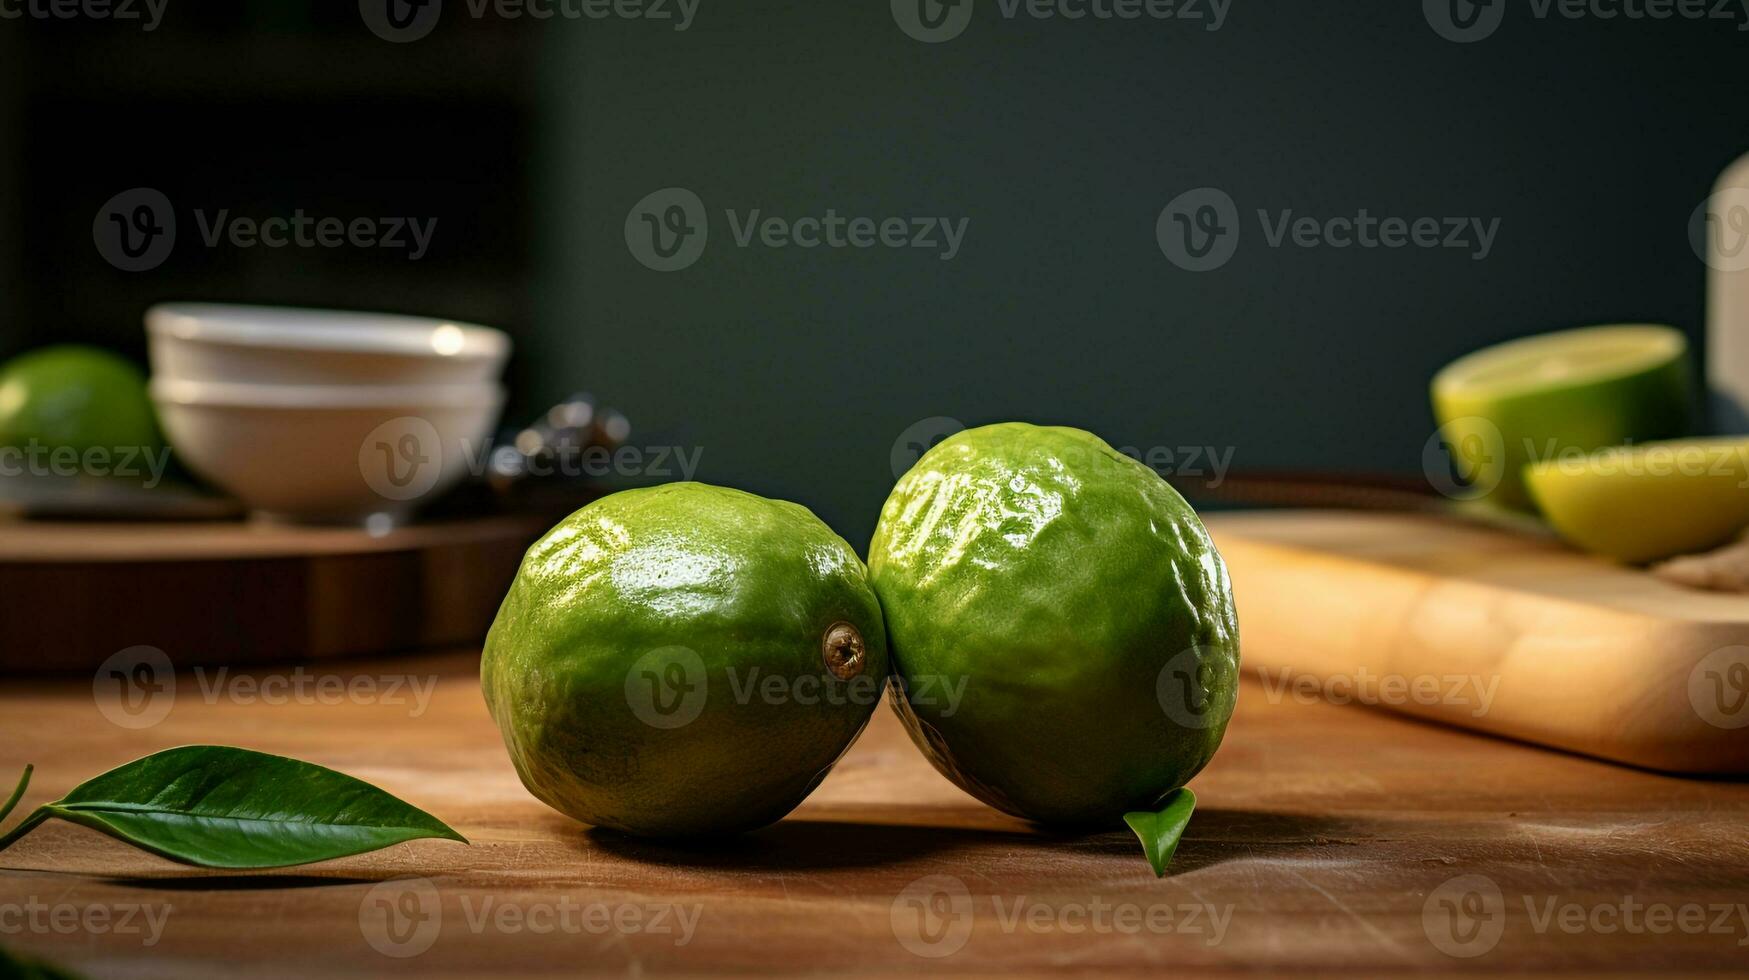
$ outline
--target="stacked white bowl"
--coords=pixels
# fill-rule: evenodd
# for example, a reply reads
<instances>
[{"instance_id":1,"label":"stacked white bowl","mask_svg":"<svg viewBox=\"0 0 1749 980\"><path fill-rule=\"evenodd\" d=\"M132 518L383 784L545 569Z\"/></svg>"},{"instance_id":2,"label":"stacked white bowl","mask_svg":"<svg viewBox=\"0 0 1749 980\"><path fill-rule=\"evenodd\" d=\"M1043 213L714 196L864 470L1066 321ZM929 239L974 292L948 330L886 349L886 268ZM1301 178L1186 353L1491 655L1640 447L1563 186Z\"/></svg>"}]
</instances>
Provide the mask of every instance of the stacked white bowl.
<instances>
[{"instance_id":1,"label":"stacked white bowl","mask_svg":"<svg viewBox=\"0 0 1749 980\"><path fill-rule=\"evenodd\" d=\"M164 430L180 461L197 475L239 499L257 515L275 520L391 527L452 486L483 460L505 396L499 379L511 349L510 337L495 329L449 321L389 314L174 302L152 307L146 314L153 398Z\"/></svg>"}]
</instances>

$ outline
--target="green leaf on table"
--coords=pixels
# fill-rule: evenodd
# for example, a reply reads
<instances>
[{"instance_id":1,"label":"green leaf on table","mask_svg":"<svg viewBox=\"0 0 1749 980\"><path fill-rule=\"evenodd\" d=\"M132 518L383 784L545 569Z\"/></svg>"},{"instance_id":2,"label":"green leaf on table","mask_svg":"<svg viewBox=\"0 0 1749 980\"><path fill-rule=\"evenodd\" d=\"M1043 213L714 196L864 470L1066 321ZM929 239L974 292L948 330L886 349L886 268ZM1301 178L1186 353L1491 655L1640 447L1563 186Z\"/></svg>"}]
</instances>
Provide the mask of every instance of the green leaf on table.
<instances>
[{"instance_id":1,"label":"green leaf on table","mask_svg":"<svg viewBox=\"0 0 1749 980\"><path fill-rule=\"evenodd\" d=\"M1162 808L1157 811L1138 811L1126 813L1123 819L1142 843L1146 856L1157 877L1163 876L1172 859L1196 805L1196 796L1187 788L1182 788L1169 795Z\"/></svg>"},{"instance_id":2,"label":"green leaf on table","mask_svg":"<svg viewBox=\"0 0 1749 980\"><path fill-rule=\"evenodd\" d=\"M365 782L324 767L283 757L226 746L186 746L153 754L93 778L55 802L40 807L0 840L0 851L49 818L58 818L89 827L174 861L210 868L251 869L286 867L353 855L420 838L442 838L466 843L465 838L429 814Z\"/></svg>"}]
</instances>

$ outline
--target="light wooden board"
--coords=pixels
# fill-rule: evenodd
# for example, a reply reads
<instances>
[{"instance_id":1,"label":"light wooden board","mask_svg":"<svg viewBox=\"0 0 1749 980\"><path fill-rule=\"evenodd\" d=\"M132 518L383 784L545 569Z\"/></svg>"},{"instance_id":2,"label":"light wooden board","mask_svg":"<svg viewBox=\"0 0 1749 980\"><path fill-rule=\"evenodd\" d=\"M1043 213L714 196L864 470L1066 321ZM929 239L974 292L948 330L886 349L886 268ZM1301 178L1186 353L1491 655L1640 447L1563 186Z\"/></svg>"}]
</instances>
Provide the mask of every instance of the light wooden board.
<instances>
[{"instance_id":1,"label":"light wooden board","mask_svg":"<svg viewBox=\"0 0 1749 980\"><path fill-rule=\"evenodd\" d=\"M136 732L118 729L94 708L88 681L10 680L0 684L0 772L8 780L26 760L39 766L26 806L53 799L85 777L150 751L191 742L221 741L306 758L375 782L454 824L473 844L427 841L317 866L260 875L184 869L75 827L50 822L0 857L0 912L33 904L74 916L149 908L164 922L158 937L76 926L0 932L0 944L50 957L99 978L530 977L793 974L1183 976L1300 971L1318 975L1692 972L1743 968L1749 923L1709 911L1749 901L1749 784L1672 778L1370 711L1270 698L1257 682L1246 682L1224 747L1194 785L1202 801L1168 879L1155 880L1126 832L1054 837L979 804L938 776L913 748L886 707L824 785L789 820L732 844L694 849L644 843L586 829L549 810L521 789L481 702L473 655L305 666L342 679L410 677L435 683L429 703L259 704L209 698L187 677L162 723ZM1625 903L1707 911L1701 930L1618 928L1606 915ZM1476 923L1454 922L1445 910L1469 885L1499 890ZM378 952L393 907L408 909L402 958ZM1093 931L1088 914L1112 923L1152 914L1159 931ZM1571 931L1543 913L1574 907L1605 926ZM691 934L656 930L660 907L694 916ZM573 931L529 926L568 905L578 910ZM914 898L938 885L937 920L920 920ZM620 926L586 925L585 913L623 916ZM245 672L257 680L291 669Z\"/></svg>"},{"instance_id":2,"label":"light wooden board","mask_svg":"<svg viewBox=\"0 0 1749 980\"><path fill-rule=\"evenodd\" d=\"M1689 773L1749 773L1749 597L1696 591L1657 580L1643 571L1578 554L1551 539L1431 515L1289 511L1217 515L1208 524L1234 578L1245 664L1276 697L1351 699L1454 724L1656 769Z\"/></svg>"}]
</instances>

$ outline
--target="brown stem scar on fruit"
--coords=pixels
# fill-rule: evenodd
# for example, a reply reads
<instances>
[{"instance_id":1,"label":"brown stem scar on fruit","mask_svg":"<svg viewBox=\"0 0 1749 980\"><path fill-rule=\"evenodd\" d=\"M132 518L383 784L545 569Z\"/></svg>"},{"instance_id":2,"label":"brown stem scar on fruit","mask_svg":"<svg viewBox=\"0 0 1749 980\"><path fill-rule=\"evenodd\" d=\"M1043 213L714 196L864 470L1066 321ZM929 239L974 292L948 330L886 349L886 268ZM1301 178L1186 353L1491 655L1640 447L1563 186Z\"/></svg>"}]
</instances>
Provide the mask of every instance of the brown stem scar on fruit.
<instances>
[{"instance_id":1,"label":"brown stem scar on fruit","mask_svg":"<svg viewBox=\"0 0 1749 980\"><path fill-rule=\"evenodd\" d=\"M866 651L863 638L858 630L851 623L839 622L828 628L823 637L823 660L828 670L840 680L849 680L859 675L864 668Z\"/></svg>"}]
</instances>

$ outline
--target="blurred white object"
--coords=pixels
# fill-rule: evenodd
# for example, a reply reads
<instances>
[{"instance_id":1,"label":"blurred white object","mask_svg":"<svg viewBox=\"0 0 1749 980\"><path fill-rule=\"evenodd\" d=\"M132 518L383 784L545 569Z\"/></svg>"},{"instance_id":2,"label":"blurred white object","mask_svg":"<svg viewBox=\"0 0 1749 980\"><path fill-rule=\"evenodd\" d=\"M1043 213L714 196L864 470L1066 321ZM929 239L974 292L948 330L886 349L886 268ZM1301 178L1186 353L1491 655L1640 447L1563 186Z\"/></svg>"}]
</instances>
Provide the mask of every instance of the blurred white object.
<instances>
[{"instance_id":1,"label":"blurred white object","mask_svg":"<svg viewBox=\"0 0 1749 980\"><path fill-rule=\"evenodd\" d=\"M1708 271L1708 375L1713 426L1718 433L1749 433L1749 154L1725 170L1697 220L1705 222L1697 231L1704 233Z\"/></svg>"},{"instance_id":2,"label":"blurred white object","mask_svg":"<svg viewBox=\"0 0 1749 980\"><path fill-rule=\"evenodd\" d=\"M220 383L156 377L149 387L163 427L180 461L199 476L238 498L257 515L291 521L392 526L484 464L505 393L497 384L426 386L284 385Z\"/></svg>"},{"instance_id":3,"label":"blurred white object","mask_svg":"<svg viewBox=\"0 0 1749 980\"><path fill-rule=\"evenodd\" d=\"M496 382L512 349L509 336L495 329L450 321L390 314L261 306L175 303L153 306L145 315L153 376L194 381L306 385L443 385Z\"/></svg>"}]
</instances>

